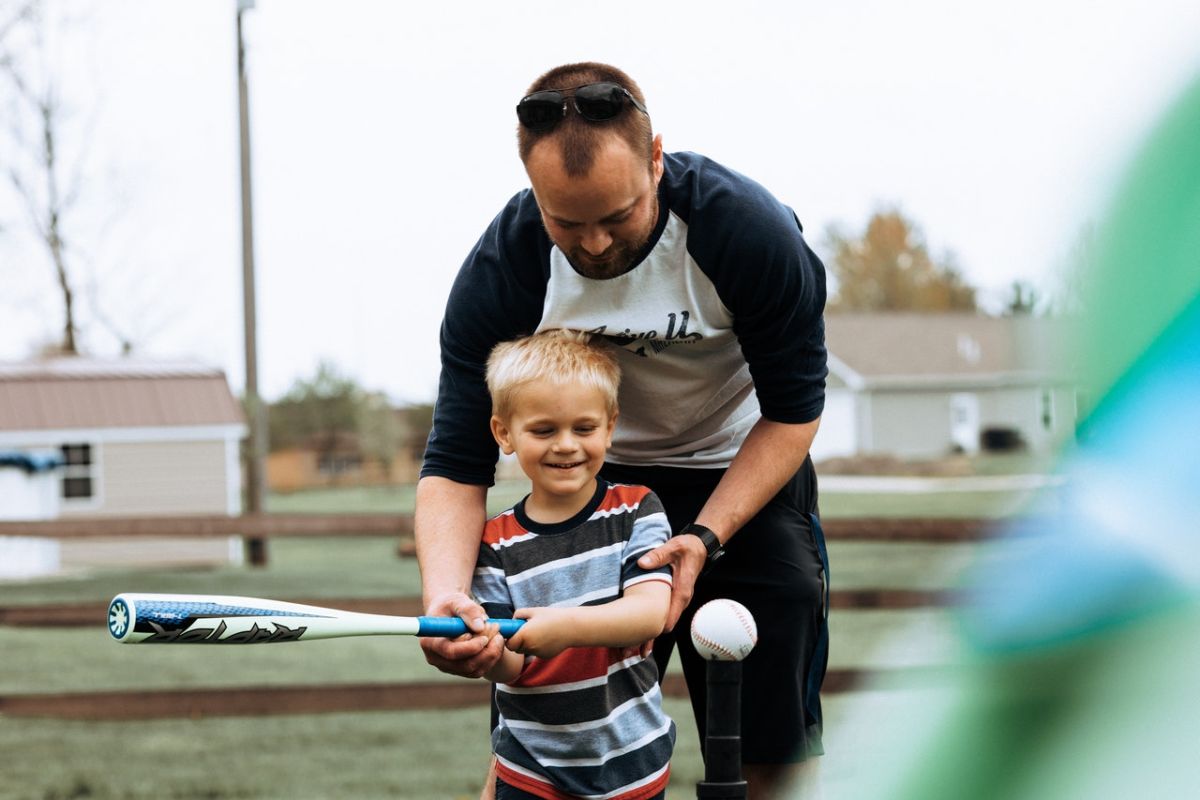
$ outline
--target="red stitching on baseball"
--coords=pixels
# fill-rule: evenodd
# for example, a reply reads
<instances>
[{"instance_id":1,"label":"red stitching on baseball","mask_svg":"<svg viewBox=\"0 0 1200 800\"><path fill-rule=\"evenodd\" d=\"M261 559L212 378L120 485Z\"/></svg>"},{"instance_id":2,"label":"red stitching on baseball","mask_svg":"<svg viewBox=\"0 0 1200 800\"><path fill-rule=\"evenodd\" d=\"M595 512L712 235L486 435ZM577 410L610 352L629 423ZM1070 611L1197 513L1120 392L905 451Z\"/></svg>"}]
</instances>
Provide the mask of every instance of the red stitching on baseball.
<instances>
[{"instance_id":1,"label":"red stitching on baseball","mask_svg":"<svg viewBox=\"0 0 1200 800\"><path fill-rule=\"evenodd\" d=\"M695 637L699 642L709 648L718 652L723 653L732 657L736 655L734 652L725 646L712 641L702 635L697 633Z\"/></svg>"}]
</instances>

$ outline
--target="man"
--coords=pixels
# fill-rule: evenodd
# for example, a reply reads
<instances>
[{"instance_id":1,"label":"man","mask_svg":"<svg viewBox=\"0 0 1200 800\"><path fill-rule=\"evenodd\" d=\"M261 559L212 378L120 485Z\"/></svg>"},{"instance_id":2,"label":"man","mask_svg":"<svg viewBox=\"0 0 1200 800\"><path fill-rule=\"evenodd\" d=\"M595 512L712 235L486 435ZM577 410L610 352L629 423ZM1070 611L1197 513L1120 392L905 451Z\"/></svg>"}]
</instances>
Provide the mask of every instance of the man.
<instances>
[{"instance_id":1,"label":"man","mask_svg":"<svg viewBox=\"0 0 1200 800\"><path fill-rule=\"evenodd\" d=\"M675 575L667 630L653 645L661 674L677 640L701 737L705 735L705 670L688 637L691 615L704 601L724 595L744 603L759 622L760 644L743 665L743 761L751 797L778 797L806 773L822 750L819 690L826 666L826 559L818 519L816 481L808 453L823 407L826 364L822 315L825 299L824 268L805 242L795 215L758 184L696 154L664 154L661 135L654 135L642 91L625 73L604 64L586 63L561 66L541 76L518 106L519 152L533 187L514 196L469 254L452 289L441 333L442 373L433 427L417 494L416 533L427 613L459 615L478 633L483 610L467 595L497 454L489 429L490 407L483 366L496 343L553 327L600 333L619 349L622 416L602 478L649 486L663 501L675 537L641 559L644 569L670 565ZM458 642L422 640L428 662L447 672L478 678L498 660L504 642L478 636Z\"/></svg>"}]
</instances>

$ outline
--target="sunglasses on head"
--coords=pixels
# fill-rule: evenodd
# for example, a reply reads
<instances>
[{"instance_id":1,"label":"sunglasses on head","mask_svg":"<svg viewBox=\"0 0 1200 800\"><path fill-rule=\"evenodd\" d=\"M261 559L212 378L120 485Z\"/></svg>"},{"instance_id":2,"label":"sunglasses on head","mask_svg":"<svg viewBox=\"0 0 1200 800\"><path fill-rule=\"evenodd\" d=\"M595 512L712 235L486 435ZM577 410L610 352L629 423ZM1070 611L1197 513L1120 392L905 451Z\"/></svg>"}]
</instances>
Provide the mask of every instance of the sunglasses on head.
<instances>
[{"instance_id":1,"label":"sunglasses on head","mask_svg":"<svg viewBox=\"0 0 1200 800\"><path fill-rule=\"evenodd\" d=\"M535 92L521 99L516 108L520 124L533 131L549 130L555 126L567 115L568 99L578 114L586 120L593 122L601 122L616 119L628 102L648 117L647 109L625 88L613 82L598 82L563 90L546 90Z\"/></svg>"}]
</instances>

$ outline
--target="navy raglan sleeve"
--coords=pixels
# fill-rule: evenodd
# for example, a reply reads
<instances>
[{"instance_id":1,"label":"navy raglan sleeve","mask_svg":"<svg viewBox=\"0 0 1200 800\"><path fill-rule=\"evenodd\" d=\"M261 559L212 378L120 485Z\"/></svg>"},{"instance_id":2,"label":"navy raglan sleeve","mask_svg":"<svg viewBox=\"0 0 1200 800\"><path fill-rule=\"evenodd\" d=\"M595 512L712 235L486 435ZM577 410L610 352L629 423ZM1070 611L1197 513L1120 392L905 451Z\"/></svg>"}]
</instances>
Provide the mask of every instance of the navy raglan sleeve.
<instances>
[{"instance_id":1,"label":"navy raglan sleeve","mask_svg":"<svg viewBox=\"0 0 1200 800\"><path fill-rule=\"evenodd\" d=\"M698 197L690 216L688 250L712 281L733 317L733 327L750 370L763 416L775 422L808 423L822 414L827 366L823 314L826 298L825 267L806 242L796 214L756 182L707 161L693 173L691 191Z\"/></svg>"},{"instance_id":2,"label":"navy raglan sleeve","mask_svg":"<svg viewBox=\"0 0 1200 800\"><path fill-rule=\"evenodd\" d=\"M453 284L440 331L441 371L431 430L420 476L439 476L470 485L493 485L498 450L489 429L491 405L485 382L486 359L496 344L534 331L541 318L548 277L550 243L543 230L532 193L527 190L516 195L490 225L469 254Z\"/></svg>"}]
</instances>

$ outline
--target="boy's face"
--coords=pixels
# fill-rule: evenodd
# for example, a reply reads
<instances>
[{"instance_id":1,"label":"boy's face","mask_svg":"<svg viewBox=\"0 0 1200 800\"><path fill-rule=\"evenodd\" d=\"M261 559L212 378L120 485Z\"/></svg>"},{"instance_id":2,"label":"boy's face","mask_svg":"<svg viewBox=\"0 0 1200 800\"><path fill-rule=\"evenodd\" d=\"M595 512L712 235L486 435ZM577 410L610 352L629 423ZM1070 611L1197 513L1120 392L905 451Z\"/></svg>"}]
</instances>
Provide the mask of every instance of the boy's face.
<instances>
[{"instance_id":1,"label":"boy's face","mask_svg":"<svg viewBox=\"0 0 1200 800\"><path fill-rule=\"evenodd\" d=\"M603 393L597 389L580 385L537 382L519 389L514 399L512 412L507 420L493 416L491 422L493 434L505 454L515 453L522 469L531 480L533 488L532 500L544 507L565 508L573 513L581 509L595 490L594 478L603 465L607 449L611 446L615 417L608 414Z\"/></svg>"}]
</instances>

